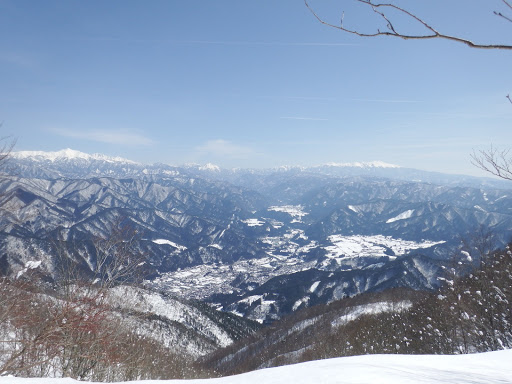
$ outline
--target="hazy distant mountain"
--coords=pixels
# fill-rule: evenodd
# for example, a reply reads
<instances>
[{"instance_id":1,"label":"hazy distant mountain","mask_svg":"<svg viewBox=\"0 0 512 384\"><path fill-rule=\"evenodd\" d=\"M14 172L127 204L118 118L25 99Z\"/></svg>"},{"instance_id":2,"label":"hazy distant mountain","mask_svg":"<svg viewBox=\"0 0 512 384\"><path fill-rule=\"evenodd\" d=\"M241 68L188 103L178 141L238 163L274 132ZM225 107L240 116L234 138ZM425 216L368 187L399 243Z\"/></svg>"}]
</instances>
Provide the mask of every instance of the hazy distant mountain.
<instances>
[{"instance_id":1,"label":"hazy distant mountain","mask_svg":"<svg viewBox=\"0 0 512 384\"><path fill-rule=\"evenodd\" d=\"M361 176L380 177L411 181L477 187L488 187L509 189L510 185L506 181L487 178L481 178L463 175L452 175L406 168L380 161L345 163L329 163L322 165L309 167L287 166L265 169L244 169L240 168L224 169L210 163L204 165L194 164L189 164L182 166L175 166L163 164L144 164L118 157L111 157L100 154L87 154L70 148L54 152L32 151L13 152L11 166L9 171L13 174L25 177L48 177L86 178L103 176L116 177L130 177L150 175L167 176L174 176L181 174L229 181L234 184L254 188L253 182L257 185L267 178L271 179L277 176L285 178L318 175L340 178L341 177ZM272 183L270 179L265 184Z\"/></svg>"}]
</instances>

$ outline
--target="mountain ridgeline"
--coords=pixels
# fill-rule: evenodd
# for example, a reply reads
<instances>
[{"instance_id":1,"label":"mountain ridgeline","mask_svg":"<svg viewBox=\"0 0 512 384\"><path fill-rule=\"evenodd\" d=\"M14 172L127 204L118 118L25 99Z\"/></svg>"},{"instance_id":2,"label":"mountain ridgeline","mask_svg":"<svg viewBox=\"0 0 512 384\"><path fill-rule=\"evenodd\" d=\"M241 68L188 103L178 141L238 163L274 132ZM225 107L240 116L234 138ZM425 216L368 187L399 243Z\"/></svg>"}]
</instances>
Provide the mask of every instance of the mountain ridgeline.
<instances>
[{"instance_id":1,"label":"mountain ridgeline","mask_svg":"<svg viewBox=\"0 0 512 384\"><path fill-rule=\"evenodd\" d=\"M453 266L461 274L478 264L484 253L509 242L512 228L512 192L509 185L496 180L446 175L402 168L381 163L337 164L308 168L291 167L266 170L224 170L214 166L190 166L145 165L126 160L66 150L54 153L26 152L13 153L8 168L10 176L0 181L0 199L5 212L0 218L0 272L14 276L38 262L37 271L49 281L59 278L59 258L55 257L55 244L67 244L66 258L78 265L82 274L93 276L98 259L96 240L110 238L115 225L131 228L136 252L144 257L145 285L185 299L197 299L208 302L219 309L260 322L271 322L299 309L366 292L378 292L391 288L436 289Z\"/></svg>"}]
</instances>

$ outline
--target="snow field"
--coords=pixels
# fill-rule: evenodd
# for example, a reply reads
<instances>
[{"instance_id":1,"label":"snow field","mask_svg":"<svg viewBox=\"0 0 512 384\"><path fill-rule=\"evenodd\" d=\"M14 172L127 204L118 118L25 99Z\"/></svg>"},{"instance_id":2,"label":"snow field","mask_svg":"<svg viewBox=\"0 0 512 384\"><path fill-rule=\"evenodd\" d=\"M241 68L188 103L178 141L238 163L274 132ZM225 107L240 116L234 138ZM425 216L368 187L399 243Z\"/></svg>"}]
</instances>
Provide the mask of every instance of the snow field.
<instances>
[{"instance_id":1,"label":"snow field","mask_svg":"<svg viewBox=\"0 0 512 384\"><path fill-rule=\"evenodd\" d=\"M500 384L512 383L512 349L487 353L445 356L441 355L372 355L349 357L321 360L298 364L259 370L239 375L213 379L154 381L145 381L140 383L149 384L281 384L287 383L302 384L320 383L325 384L432 384ZM54 379L2 377L0 381L4 384L74 384L79 382L68 378L62 379Z\"/></svg>"},{"instance_id":2,"label":"snow field","mask_svg":"<svg viewBox=\"0 0 512 384\"><path fill-rule=\"evenodd\" d=\"M327 252L327 257L336 259L343 258L348 258L369 256L378 257L388 257L387 249L391 249L396 256L400 256L411 250L423 248L428 248L445 242L443 241L437 242L429 241L417 242L400 239L396 239L389 236L378 235L370 236L359 235L345 236L337 234L329 236L328 239L333 245L324 247Z\"/></svg>"}]
</instances>

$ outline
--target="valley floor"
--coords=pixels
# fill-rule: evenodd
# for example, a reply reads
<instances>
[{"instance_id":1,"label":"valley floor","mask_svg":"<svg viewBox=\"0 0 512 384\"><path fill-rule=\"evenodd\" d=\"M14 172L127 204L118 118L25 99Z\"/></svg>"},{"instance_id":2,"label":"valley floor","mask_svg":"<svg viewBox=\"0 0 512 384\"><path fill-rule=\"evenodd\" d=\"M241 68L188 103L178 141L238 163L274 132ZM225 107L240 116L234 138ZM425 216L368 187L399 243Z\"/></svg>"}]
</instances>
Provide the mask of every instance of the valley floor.
<instances>
[{"instance_id":1,"label":"valley floor","mask_svg":"<svg viewBox=\"0 0 512 384\"><path fill-rule=\"evenodd\" d=\"M512 383L512 350L505 350L485 353L449 356L433 355L371 355L330 359L255 371L240 375L214 379L197 380L143 381L144 384L156 383L161 384L262 384L284 383L305 384L313 383L332 384L378 383L403 384L407 383L430 384L447 383L454 384L497 384ZM1 377L0 382L5 384L70 384L79 382L71 379L32 379L8 377Z\"/></svg>"}]
</instances>

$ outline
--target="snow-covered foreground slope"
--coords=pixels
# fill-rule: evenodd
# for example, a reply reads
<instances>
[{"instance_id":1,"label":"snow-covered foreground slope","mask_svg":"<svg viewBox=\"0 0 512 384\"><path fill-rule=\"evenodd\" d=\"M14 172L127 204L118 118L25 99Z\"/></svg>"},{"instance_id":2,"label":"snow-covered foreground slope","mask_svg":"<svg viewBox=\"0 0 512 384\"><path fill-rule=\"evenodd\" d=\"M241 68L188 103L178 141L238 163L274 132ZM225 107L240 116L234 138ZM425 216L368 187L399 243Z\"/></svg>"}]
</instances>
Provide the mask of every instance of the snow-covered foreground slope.
<instances>
[{"instance_id":1,"label":"snow-covered foreground slope","mask_svg":"<svg viewBox=\"0 0 512 384\"><path fill-rule=\"evenodd\" d=\"M241 384L304 383L340 384L365 383L390 383L394 384L425 383L475 384L512 383L512 350L501 351L478 354L449 356L431 355L370 355L323 360L255 371L240 375L214 379L196 380L144 381L143 384ZM71 379L31 379L7 377L1 377L0 381L4 384L68 384L77 382Z\"/></svg>"}]
</instances>

